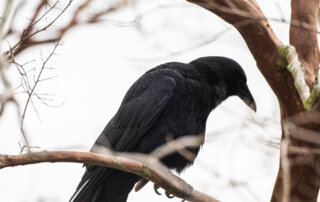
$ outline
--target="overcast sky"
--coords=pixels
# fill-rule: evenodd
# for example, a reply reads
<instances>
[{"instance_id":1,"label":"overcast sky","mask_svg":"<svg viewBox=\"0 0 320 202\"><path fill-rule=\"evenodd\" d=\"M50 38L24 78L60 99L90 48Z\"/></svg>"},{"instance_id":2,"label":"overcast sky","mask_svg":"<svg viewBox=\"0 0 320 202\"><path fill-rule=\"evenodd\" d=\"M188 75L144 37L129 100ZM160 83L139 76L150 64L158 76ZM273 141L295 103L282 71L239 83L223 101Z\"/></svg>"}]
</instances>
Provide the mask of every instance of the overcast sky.
<instances>
[{"instance_id":1,"label":"overcast sky","mask_svg":"<svg viewBox=\"0 0 320 202\"><path fill-rule=\"evenodd\" d=\"M182 173L181 177L196 188L224 202L253 201L261 202L270 200L271 195L278 168L279 150L267 145L269 140L277 142L280 136L279 111L277 100L256 66L255 62L238 32L210 12L181 0L141 0L133 7L127 8L112 15L104 17L105 21L92 25L78 27L70 31L63 39L49 65L55 69L45 71L44 77L56 77L38 85L37 92L55 95L46 95L56 107L52 108L35 101L35 105L39 115L30 107L27 113L25 124L32 146L37 146L44 150L67 150L88 151L106 124L117 110L125 93L135 80L149 69L159 64L172 61L188 62L199 57L213 55L230 57L238 62L244 69L248 78L248 84L257 104L257 113L253 113L238 97L229 98L213 111L208 119L206 141L193 166ZM65 163L47 163L13 168L7 168L0 171L0 187L1 201L12 202L32 201L59 202L67 201L74 191L84 171L81 164ZM18 143L21 138L15 105L9 105L0 119L0 153L11 154L18 154L20 150ZM290 19L290 0L260 1L259 5L268 17ZM181 201L178 199L166 199L164 195L159 196L154 193L151 182L141 192L129 194L129 202L148 201ZM40 50L44 56L53 49L53 44L31 48L18 58L21 63L36 59L30 68L41 66ZM271 21L270 23L277 35L284 44L288 44L288 25ZM15 84L19 85L19 78L15 69L11 68L7 72ZM198 45L210 39L217 33L229 29L215 41L199 47ZM122 26L127 24L136 16L143 14L140 25ZM26 12L18 17L23 21L29 16ZM25 96L18 96L21 104L25 103Z\"/></svg>"}]
</instances>

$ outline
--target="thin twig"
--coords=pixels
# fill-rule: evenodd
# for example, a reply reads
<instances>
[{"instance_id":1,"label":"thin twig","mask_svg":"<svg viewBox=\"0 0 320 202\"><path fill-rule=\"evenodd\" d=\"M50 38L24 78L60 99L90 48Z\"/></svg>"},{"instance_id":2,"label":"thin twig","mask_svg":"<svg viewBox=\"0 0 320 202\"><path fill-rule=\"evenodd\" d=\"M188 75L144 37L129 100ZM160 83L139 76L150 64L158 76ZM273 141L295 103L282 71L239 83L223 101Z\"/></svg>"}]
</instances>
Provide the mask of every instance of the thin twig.
<instances>
[{"instance_id":1,"label":"thin twig","mask_svg":"<svg viewBox=\"0 0 320 202\"><path fill-rule=\"evenodd\" d=\"M31 148L30 147L26 133L24 129L24 122L26 114L28 107L38 83L39 83L42 73L45 68L47 63L54 54L58 46L60 45L58 40L53 49L49 55L43 62L42 66L35 81L34 80L34 84L30 91L28 93L28 97L22 113L21 118L20 129L22 133L26 143L27 148Z\"/></svg>"},{"instance_id":2,"label":"thin twig","mask_svg":"<svg viewBox=\"0 0 320 202\"><path fill-rule=\"evenodd\" d=\"M54 24L61 16L70 6L73 1L74 0L69 0L69 2L58 14L52 21L43 27L29 34L28 33L31 32L32 28L39 20L36 20L29 25L32 27L27 27L24 32L25 33L26 33L29 35L23 34L22 35L22 36L19 42L18 42L11 48L12 50L6 52L3 54L9 58L13 57L7 54L13 54L14 56L16 55L26 48L26 44L30 44L28 46L33 45L31 44L47 43L52 41L51 39L49 40L47 39L43 41L37 41L31 40L31 38L39 33L44 31L46 30ZM54 39L54 41L58 41L61 37L59 37ZM54 4L49 11L51 11L56 4ZM47 12L43 15L45 15L49 12ZM39 18L42 19L42 17Z\"/></svg>"}]
</instances>

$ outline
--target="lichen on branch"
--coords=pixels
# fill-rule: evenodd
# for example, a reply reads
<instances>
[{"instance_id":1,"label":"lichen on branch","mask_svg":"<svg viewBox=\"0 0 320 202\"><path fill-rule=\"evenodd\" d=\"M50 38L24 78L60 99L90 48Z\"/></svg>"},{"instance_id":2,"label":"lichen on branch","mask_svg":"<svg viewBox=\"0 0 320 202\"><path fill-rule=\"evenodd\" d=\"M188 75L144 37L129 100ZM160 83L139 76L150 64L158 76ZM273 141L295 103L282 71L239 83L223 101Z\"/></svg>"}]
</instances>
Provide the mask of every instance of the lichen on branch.
<instances>
[{"instance_id":1,"label":"lichen on branch","mask_svg":"<svg viewBox=\"0 0 320 202\"><path fill-rule=\"evenodd\" d=\"M280 68L286 68L291 74L293 76L295 88L297 89L299 95L305 109L309 111L310 110L311 110L315 107L318 102L320 98L320 86L317 75L313 88L311 92L305 80L305 68L298 58L298 55L294 46L288 45L283 45L279 47L278 51L279 57L277 63ZM319 68L318 70L318 75L319 73Z\"/></svg>"}]
</instances>

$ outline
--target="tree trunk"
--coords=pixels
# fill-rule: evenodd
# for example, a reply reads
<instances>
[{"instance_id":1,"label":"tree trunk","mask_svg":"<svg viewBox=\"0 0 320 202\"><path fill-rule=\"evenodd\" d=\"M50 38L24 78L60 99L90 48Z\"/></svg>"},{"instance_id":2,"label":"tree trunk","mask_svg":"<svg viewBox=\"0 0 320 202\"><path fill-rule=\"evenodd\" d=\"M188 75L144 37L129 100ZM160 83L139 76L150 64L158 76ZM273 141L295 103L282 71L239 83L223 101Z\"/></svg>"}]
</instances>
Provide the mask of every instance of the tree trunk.
<instances>
[{"instance_id":1,"label":"tree trunk","mask_svg":"<svg viewBox=\"0 0 320 202\"><path fill-rule=\"evenodd\" d=\"M239 31L255 59L258 67L277 97L279 102L281 113L282 139L281 142L281 153L279 169L271 200L272 202L280 201L284 202L307 201L316 201L319 189L319 173L320 163L319 156L320 134L316 133L320 130L320 118L319 107L310 111L306 110L301 100L292 75L284 68L279 67L277 63L279 56L279 51L282 45L272 30L267 20L258 5L254 0L189 0L189 1L209 10L223 19L232 25ZM319 6L319 0L292 0L291 4L292 10L290 29L290 44L295 46L300 61L303 65L305 70L305 82L310 89L312 89L316 79L317 71L319 64L319 51L317 37L317 18ZM286 55L286 64L290 63L291 57Z\"/></svg>"}]
</instances>

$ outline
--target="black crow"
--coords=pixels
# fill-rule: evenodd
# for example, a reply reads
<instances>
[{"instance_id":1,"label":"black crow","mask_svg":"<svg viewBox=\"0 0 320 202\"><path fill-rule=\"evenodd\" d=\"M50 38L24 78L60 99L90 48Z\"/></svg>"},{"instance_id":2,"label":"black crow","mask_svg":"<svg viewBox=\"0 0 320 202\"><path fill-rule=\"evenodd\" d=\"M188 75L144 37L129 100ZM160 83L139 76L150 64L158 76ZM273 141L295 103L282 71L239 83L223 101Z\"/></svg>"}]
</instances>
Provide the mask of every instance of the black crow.
<instances>
[{"instance_id":1,"label":"black crow","mask_svg":"<svg viewBox=\"0 0 320 202\"><path fill-rule=\"evenodd\" d=\"M148 154L160 146L166 143L166 135L170 134L173 139L188 135L203 135L205 131L207 118L210 112L229 96L238 95L251 109L256 110L255 102L248 88L246 76L242 68L238 63L231 59L223 57L202 57L187 64L177 62L173 62L160 65L148 71L137 80L130 88L126 94L116 114L109 122L101 134L95 142L94 146L101 146L111 148L115 151L120 152L135 152ZM105 167L86 165L86 170L79 185L71 200L77 202L125 202L134 184L142 178L133 174ZM177 153L174 153L159 160L171 169L175 169L179 172L193 163ZM190 149L196 156L200 147Z\"/></svg>"}]
</instances>

